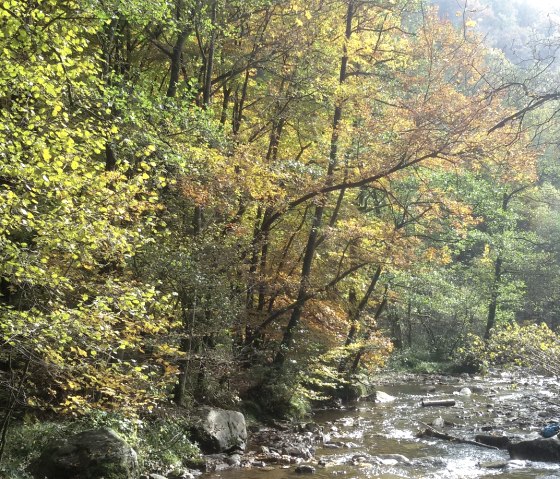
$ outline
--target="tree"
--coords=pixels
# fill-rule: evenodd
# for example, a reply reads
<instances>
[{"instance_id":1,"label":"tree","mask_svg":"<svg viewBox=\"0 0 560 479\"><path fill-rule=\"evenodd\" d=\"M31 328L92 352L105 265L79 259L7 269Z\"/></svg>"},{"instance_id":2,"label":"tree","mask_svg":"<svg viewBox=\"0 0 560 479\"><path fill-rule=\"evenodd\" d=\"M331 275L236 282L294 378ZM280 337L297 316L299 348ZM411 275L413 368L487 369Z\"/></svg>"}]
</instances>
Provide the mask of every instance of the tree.
<instances>
[{"instance_id":1,"label":"tree","mask_svg":"<svg viewBox=\"0 0 560 479\"><path fill-rule=\"evenodd\" d=\"M112 110L106 105L110 94L102 76L99 53L90 40L100 29L99 23L69 21L86 14L79 3L49 0L37 5L19 1L4 2L0 11L3 32L1 68L2 97L0 143L1 247L4 260L0 268L2 361L5 367L18 371L22 362L27 363L25 384L20 399L28 403L79 413L97 405L103 407L148 406L159 397L166 382L173 379L173 370L160 370L136 361L132 356L142 350L153 360L164 361L156 346L158 336L169 331L168 300L158 292L156 284L146 284L129 272L128 263L146 242L155 223L157 196L148 188L150 147L135 149L136 169L129 169L126 162L107 169L104 155L109 139L119 135L119 127L109 120Z\"/></svg>"}]
</instances>

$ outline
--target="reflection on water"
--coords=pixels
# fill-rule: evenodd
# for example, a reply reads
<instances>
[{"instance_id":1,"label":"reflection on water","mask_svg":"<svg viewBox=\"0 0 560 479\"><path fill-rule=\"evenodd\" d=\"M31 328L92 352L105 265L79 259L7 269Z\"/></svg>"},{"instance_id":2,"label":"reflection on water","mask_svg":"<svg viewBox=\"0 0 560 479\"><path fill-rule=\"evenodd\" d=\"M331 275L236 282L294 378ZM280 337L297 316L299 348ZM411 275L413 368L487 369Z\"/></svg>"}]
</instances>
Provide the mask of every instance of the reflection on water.
<instances>
[{"instance_id":1,"label":"reflection on water","mask_svg":"<svg viewBox=\"0 0 560 479\"><path fill-rule=\"evenodd\" d=\"M542 397L557 387L554 381L541 378L524 378L498 377L491 379L466 379L459 384L455 378L418 378L406 384L384 386L379 389L395 397L395 401L383 404L362 402L343 410L318 411L312 420L321 425L332 441L347 446L342 448L328 448L317 445L314 477L321 478L362 479L368 478L453 479L471 478L536 479L560 479L560 465L525 461L509 461L508 451L485 449L472 445L458 444L431 438L418 439L416 436L423 423L428 424L441 417L449 426L444 429L450 434L471 439L482 431L504 431L508 436L537 437L539 427L548 419L546 415L558 414L558 410ZM285 468L249 469L230 470L203 475L203 479L288 479L303 476L294 472L295 466ZM431 381L431 397L454 397L456 405L450 408L425 408L420 406L421 399L426 397L426 380ZM474 391L471 395L460 395L459 391L466 385ZM319 460L326 466L316 466ZM541 395L536 391L547 391Z\"/></svg>"}]
</instances>

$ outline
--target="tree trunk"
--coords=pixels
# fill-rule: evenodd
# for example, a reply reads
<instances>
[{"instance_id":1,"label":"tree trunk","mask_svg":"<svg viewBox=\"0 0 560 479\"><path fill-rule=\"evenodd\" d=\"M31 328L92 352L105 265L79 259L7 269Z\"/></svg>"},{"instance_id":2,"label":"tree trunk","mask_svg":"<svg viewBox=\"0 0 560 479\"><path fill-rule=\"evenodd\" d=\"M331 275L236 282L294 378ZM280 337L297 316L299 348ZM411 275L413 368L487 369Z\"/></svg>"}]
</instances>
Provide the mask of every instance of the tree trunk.
<instances>
[{"instance_id":1,"label":"tree trunk","mask_svg":"<svg viewBox=\"0 0 560 479\"><path fill-rule=\"evenodd\" d=\"M498 302L500 283L501 285L503 256L502 251L499 251L494 264L494 272L493 281L491 289L491 296L488 308L488 313L484 339L488 340L491 336L491 332L495 325ZM502 211L505 215L508 209L510 200L519 192L526 188L522 187L516 190L515 190L508 194L504 192L502 202ZM503 226L501 229L501 234L504 234L505 230Z\"/></svg>"},{"instance_id":2,"label":"tree trunk","mask_svg":"<svg viewBox=\"0 0 560 479\"><path fill-rule=\"evenodd\" d=\"M214 64L216 33L217 0L212 3L211 18L211 26L212 30L210 38L206 60L204 79L203 98L203 106L206 110L210 104L212 93L211 89L212 87L212 76Z\"/></svg>"},{"instance_id":3,"label":"tree trunk","mask_svg":"<svg viewBox=\"0 0 560 479\"><path fill-rule=\"evenodd\" d=\"M293 310L277 354L273 363L279 366L284 364L288 350L292 345L295 331L300 322L301 316L308 294L309 282L316 249L319 232L322 226L325 205L327 198L325 197L316 207L304 255L296 306ZM339 128L342 115L342 105L339 101L335 108L333 118L331 142L326 180L328 185L332 182L332 178L338 159L338 148ZM347 41L351 38L352 30L352 23L355 11L354 1L350 0L346 15L346 24L345 37ZM348 60L347 48L345 43L341 62L339 80L340 85L346 80Z\"/></svg>"},{"instance_id":4,"label":"tree trunk","mask_svg":"<svg viewBox=\"0 0 560 479\"><path fill-rule=\"evenodd\" d=\"M190 33L190 29L186 28L179 33L171 54L170 78L166 95L169 98L173 98L176 96L179 80L181 69L183 47Z\"/></svg>"},{"instance_id":5,"label":"tree trunk","mask_svg":"<svg viewBox=\"0 0 560 479\"><path fill-rule=\"evenodd\" d=\"M495 325L497 308L498 296L498 289L500 285L502 272L502 257L500 253L495 261L494 270L494 275L490 301L489 306L485 333L484 336L485 339L490 339L491 331Z\"/></svg>"},{"instance_id":6,"label":"tree trunk","mask_svg":"<svg viewBox=\"0 0 560 479\"><path fill-rule=\"evenodd\" d=\"M378 266L370 282L368 289L359 304L356 304L356 298L354 292L354 301L350 300L349 318L351 323L350 329L344 346L348 347L355 342L360 318L369 301L370 298L376 286L382 271L382 267ZM346 366L346 359L344 358L340 360L338 371L343 372Z\"/></svg>"},{"instance_id":7,"label":"tree trunk","mask_svg":"<svg viewBox=\"0 0 560 479\"><path fill-rule=\"evenodd\" d=\"M387 287L383 299L379 305L374 316L374 324L368 333L365 338L366 341L370 339L373 332L373 328L387 304ZM361 360L366 351L366 347L361 347L356 355L352 365L349 372L350 375L355 374L359 366Z\"/></svg>"}]
</instances>

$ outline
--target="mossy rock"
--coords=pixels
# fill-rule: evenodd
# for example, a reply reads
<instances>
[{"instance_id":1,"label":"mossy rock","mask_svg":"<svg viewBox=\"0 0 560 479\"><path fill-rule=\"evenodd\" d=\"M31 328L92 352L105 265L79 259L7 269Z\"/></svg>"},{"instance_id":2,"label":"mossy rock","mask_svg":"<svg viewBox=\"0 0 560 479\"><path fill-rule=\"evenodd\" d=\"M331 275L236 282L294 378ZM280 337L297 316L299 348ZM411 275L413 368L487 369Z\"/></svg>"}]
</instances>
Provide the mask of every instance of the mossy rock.
<instances>
[{"instance_id":1,"label":"mossy rock","mask_svg":"<svg viewBox=\"0 0 560 479\"><path fill-rule=\"evenodd\" d=\"M32 466L31 471L36 479L136 479L138 475L138 462L136 453L114 430L103 428L83 432L61 441L57 441L49 445L43 452L39 458Z\"/></svg>"},{"instance_id":2,"label":"mossy rock","mask_svg":"<svg viewBox=\"0 0 560 479\"><path fill-rule=\"evenodd\" d=\"M367 396L368 394L367 388L361 383L351 383L349 384L345 384L335 391L334 397L343 401L356 401L363 397Z\"/></svg>"}]
</instances>

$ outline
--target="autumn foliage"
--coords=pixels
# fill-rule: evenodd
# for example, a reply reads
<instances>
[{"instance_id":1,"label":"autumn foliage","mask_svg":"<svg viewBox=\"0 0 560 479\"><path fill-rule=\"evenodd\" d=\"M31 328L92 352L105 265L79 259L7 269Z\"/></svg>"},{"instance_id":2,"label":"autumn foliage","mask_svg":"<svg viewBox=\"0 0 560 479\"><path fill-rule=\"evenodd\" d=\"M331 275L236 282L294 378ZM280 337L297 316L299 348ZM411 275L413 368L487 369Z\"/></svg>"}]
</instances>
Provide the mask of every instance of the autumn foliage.
<instances>
[{"instance_id":1,"label":"autumn foliage","mask_svg":"<svg viewBox=\"0 0 560 479\"><path fill-rule=\"evenodd\" d=\"M438 18L437 11L415 1L185 0L165 1L9 0L0 3L0 246L0 383L16 392L17 405L80 414L95 408L125 408L134 415L171 400L184 405L203 400L228 405L257 386L268 374L253 374L254 368L284 372L312 368L316 375L301 382L343 384L362 370L370 374L383 364L398 337L395 329L413 295L404 285L436 268L445 269L461 254L459 243L474 235L489 216L480 211L480 201L461 190L470 181L491 181L496 189L514 191L535 184L538 154L525 131L513 123L488 132L512 111L504 93L490 89L488 53L471 26L460 29ZM479 312L468 328L479 334L485 325ZM490 304L493 295L485 290L478 299ZM480 271L493 271L480 254Z\"/></svg>"}]
</instances>

